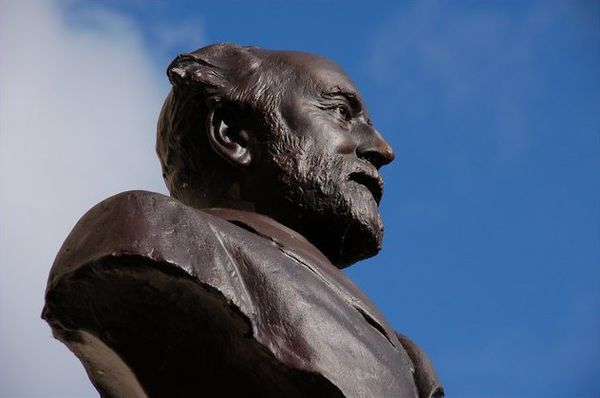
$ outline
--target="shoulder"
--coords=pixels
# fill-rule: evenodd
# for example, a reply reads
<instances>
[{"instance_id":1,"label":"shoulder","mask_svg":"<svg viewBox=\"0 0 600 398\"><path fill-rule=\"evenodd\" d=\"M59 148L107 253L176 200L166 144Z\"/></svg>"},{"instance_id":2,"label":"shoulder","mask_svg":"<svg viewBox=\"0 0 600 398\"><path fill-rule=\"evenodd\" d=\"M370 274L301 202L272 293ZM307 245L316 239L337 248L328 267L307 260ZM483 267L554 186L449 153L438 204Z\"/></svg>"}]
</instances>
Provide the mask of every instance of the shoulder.
<instances>
[{"instance_id":1,"label":"shoulder","mask_svg":"<svg viewBox=\"0 0 600 398\"><path fill-rule=\"evenodd\" d=\"M106 199L102 201L90 209L80 220L75 227L74 231L83 226L89 224L97 224L102 223L111 225L129 223L133 221L136 225L140 225L162 216L171 216L180 212L194 213L196 217L202 218L206 214L198 210L192 208L168 196L159 193L140 190L133 190L120 193Z\"/></svg>"},{"instance_id":2,"label":"shoulder","mask_svg":"<svg viewBox=\"0 0 600 398\"><path fill-rule=\"evenodd\" d=\"M340 390L325 377L308 370L298 369L290 359L280 357L279 350L268 336L258 330L261 320L267 318L255 308L256 290L264 280L254 277L254 272L264 257L244 255L253 248L277 251L264 239L221 218L187 206L164 195L141 191L131 191L116 195L103 201L87 212L73 229L60 250L52 268L46 292L46 302L42 315L51 326L55 337L64 342L82 361L92 382L109 397L114 390L132 397L144 389L151 396L184 396L182 392L203 391L211 395L281 396L281 391L298 391L297 396L337 396ZM236 383L223 384L222 378L198 377L212 374L235 375ZM246 277L257 283L247 289Z\"/></svg>"},{"instance_id":3,"label":"shoulder","mask_svg":"<svg viewBox=\"0 0 600 398\"><path fill-rule=\"evenodd\" d=\"M106 257L131 256L139 256L152 260L184 265L188 262L191 255L202 257L198 251L211 245L192 245L191 242L210 241L215 229L224 223L215 217L185 205L178 201L162 194L145 191L127 191L106 199L92 208L80 219L66 239L58 253L50 273L48 284L49 288L65 275L75 271L85 265ZM196 249L192 254L190 247Z\"/></svg>"}]
</instances>

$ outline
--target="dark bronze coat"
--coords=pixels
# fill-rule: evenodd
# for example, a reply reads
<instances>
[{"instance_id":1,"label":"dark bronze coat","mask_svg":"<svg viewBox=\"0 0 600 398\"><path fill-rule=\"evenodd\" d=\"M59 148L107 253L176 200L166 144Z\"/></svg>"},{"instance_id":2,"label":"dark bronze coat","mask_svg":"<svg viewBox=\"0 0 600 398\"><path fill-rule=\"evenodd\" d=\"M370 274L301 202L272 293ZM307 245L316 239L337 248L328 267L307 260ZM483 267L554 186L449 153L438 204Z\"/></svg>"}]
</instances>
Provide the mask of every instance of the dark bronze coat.
<instances>
[{"instance_id":1,"label":"dark bronze coat","mask_svg":"<svg viewBox=\"0 0 600 398\"><path fill-rule=\"evenodd\" d=\"M117 195L98 204L79 221L60 250L49 277L46 306L43 315L53 327L54 334L82 360L91 379L103 396L199 396L203 395L397 397L441 397L442 390L426 357L411 341L395 333L374 306L350 280L313 246L300 235L265 216L232 209L194 209L164 195L141 191L132 191Z\"/></svg>"}]
</instances>

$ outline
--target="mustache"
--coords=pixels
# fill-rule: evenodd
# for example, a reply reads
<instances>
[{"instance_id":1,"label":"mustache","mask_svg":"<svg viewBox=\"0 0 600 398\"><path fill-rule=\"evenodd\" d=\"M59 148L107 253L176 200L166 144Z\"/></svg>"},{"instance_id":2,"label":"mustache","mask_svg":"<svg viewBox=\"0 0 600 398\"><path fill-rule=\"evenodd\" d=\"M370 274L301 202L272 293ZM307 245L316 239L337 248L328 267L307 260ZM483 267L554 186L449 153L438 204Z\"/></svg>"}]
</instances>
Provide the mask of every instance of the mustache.
<instances>
[{"instance_id":1,"label":"mustache","mask_svg":"<svg viewBox=\"0 0 600 398\"><path fill-rule=\"evenodd\" d=\"M338 155L326 156L311 156L310 145L305 138L293 135L285 134L286 139L275 142L268 146L267 152L278 170L288 170L283 174L288 177L295 176L303 180L307 180L314 190L323 194L331 193L335 191L334 187L343 181L356 183L363 186L369 190L378 206L384 193L384 181L376 167L365 159L357 158L350 161L347 157ZM321 177L314 179L306 177L310 175Z\"/></svg>"}]
</instances>

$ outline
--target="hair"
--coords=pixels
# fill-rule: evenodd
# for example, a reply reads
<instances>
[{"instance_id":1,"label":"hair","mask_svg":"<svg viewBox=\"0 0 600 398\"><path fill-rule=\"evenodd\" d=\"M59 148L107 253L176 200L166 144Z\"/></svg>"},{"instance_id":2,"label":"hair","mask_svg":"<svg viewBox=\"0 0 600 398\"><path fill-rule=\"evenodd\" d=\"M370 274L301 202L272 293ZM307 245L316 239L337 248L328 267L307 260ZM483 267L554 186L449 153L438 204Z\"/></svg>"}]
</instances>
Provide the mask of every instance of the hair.
<instances>
[{"instance_id":1,"label":"hair","mask_svg":"<svg viewBox=\"0 0 600 398\"><path fill-rule=\"evenodd\" d=\"M267 63L269 52L253 47L242 47L234 44L222 43L201 48L191 53L178 55L168 67L167 72L172 88L163 105L158 121L156 150L161 163L163 177L172 196L189 205L197 207L212 206L238 178L237 171L216 153L212 149L207 136L207 118L210 107L217 103L234 105L236 110L252 116L260 131L279 131L281 117L279 113L280 90L271 90L272 86L283 81L273 80L282 76L281 69L276 73L268 73Z\"/></svg>"}]
</instances>

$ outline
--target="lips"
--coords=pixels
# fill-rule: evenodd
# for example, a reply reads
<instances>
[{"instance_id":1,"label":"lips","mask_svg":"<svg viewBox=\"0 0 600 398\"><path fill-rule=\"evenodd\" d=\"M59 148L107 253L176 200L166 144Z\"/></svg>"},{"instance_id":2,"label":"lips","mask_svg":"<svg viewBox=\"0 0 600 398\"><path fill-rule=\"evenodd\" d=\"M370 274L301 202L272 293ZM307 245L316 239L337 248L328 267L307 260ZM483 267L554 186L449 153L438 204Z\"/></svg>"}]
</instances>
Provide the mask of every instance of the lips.
<instances>
[{"instance_id":1,"label":"lips","mask_svg":"<svg viewBox=\"0 0 600 398\"><path fill-rule=\"evenodd\" d=\"M383 194L383 181L380 176L376 175L372 175L366 172L359 171L357 172L352 172L349 176L348 180L359 184L367 188L371 193L376 203L379 205Z\"/></svg>"}]
</instances>

